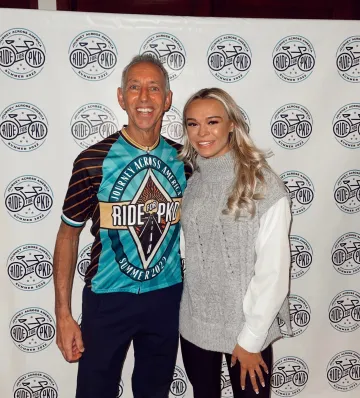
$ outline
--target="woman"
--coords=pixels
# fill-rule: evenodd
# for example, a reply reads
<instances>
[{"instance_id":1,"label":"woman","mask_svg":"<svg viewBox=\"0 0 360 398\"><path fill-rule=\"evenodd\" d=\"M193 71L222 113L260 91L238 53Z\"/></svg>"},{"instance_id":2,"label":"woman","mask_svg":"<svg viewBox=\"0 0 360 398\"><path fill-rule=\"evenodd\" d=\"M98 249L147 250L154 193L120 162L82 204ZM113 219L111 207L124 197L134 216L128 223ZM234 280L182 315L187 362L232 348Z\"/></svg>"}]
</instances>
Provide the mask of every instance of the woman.
<instances>
[{"instance_id":1,"label":"woman","mask_svg":"<svg viewBox=\"0 0 360 398\"><path fill-rule=\"evenodd\" d=\"M291 216L288 196L282 182L267 164L265 154L256 148L248 134L248 129L239 108L229 94L217 87L198 91L186 103L183 114L185 137L184 147L180 157L192 165L194 171L184 195L182 209L182 221L185 237L186 268L180 314L181 347L185 369L194 390L194 398L219 398L221 394L220 382L222 353L225 353L235 398L270 397L270 375L272 360L271 342L281 337L277 316L285 322L290 332L290 322L287 296L288 292L290 256L288 235Z\"/></svg>"}]
</instances>

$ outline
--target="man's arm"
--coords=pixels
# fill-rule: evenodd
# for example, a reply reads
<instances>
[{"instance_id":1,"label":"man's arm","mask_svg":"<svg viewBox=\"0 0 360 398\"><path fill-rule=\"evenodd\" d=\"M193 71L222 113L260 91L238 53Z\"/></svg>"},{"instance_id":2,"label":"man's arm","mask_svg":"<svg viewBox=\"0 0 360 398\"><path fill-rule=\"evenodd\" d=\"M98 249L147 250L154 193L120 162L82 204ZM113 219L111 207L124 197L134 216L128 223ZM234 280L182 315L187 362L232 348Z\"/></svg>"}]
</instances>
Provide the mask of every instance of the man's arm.
<instances>
[{"instance_id":1,"label":"man's arm","mask_svg":"<svg viewBox=\"0 0 360 398\"><path fill-rule=\"evenodd\" d=\"M65 359L70 362L78 360L81 356L84 350L81 333L79 326L72 316L71 309L71 298L75 269L76 267L79 239L80 234L83 228L74 228L62 222L58 232L55 246L54 259L54 274L55 296L55 309L57 328L57 337L56 342Z\"/></svg>"}]
</instances>

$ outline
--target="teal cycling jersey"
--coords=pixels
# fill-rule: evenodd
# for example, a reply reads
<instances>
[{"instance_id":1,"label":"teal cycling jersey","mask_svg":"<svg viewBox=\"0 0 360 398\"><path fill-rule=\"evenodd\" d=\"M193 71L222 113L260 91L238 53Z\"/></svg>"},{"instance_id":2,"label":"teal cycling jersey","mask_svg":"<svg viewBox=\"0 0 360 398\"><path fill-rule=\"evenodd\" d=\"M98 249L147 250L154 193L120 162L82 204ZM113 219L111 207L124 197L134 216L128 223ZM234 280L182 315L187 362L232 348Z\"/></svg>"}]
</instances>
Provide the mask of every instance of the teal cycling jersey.
<instances>
[{"instance_id":1,"label":"teal cycling jersey","mask_svg":"<svg viewBox=\"0 0 360 398\"><path fill-rule=\"evenodd\" d=\"M90 263L85 274L85 282L97 293L124 292L140 293L168 287L181 282L180 233L180 218L181 202L189 171L185 171L184 163L176 159L181 146L163 137L151 148L139 147L129 136L123 130L86 149L75 160L73 170L63 208L62 220L69 225L75 227L82 227L88 219L92 219L91 232L95 238L91 250Z\"/></svg>"}]
</instances>

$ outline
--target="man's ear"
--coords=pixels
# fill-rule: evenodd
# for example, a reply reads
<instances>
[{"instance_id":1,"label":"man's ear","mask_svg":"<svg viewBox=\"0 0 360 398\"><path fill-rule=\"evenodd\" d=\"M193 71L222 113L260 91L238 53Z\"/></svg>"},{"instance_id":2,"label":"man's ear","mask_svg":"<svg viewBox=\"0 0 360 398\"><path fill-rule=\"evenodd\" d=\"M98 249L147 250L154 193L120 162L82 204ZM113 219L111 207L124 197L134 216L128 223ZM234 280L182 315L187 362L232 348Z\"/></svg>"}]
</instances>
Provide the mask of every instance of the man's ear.
<instances>
[{"instance_id":1,"label":"man's ear","mask_svg":"<svg viewBox=\"0 0 360 398\"><path fill-rule=\"evenodd\" d=\"M125 104L122 88L120 87L118 87L117 92L117 96L119 104L124 111L125 109Z\"/></svg>"},{"instance_id":2,"label":"man's ear","mask_svg":"<svg viewBox=\"0 0 360 398\"><path fill-rule=\"evenodd\" d=\"M166 96L165 103L165 111L168 111L170 109L172 102L172 96L173 94L171 90L169 90Z\"/></svg>"}]
</instances>

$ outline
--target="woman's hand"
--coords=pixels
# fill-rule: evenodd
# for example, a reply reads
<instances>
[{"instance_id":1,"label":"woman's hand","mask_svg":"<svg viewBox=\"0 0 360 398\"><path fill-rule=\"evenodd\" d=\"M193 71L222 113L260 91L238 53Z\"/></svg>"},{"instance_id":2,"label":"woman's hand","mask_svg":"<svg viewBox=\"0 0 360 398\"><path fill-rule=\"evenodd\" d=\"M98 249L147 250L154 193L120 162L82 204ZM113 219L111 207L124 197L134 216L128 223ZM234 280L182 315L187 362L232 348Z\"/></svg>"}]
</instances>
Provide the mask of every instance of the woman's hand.
<instances>
[{"instance_id":1,"label":"woman's hand","mask_svg":"<svg viewBox=\"0 0 360 398\"><path fill-rule=\"evenodd\" d=\"M267 366L264 361L260 352L258 353L251 353L247 351L243 348L237 344L234 349L232 355L231 362L232 366L236 364L236 360L239 360L240 364L240 384L243 391L245 387L246 374L249 372L250 379L254 390L256 394L259 394L259 391L257 383L256 376L257 375L262 386L264 387L265 383L261 367L268 374L269 372Z\"/></svg>"}]
</instances>

